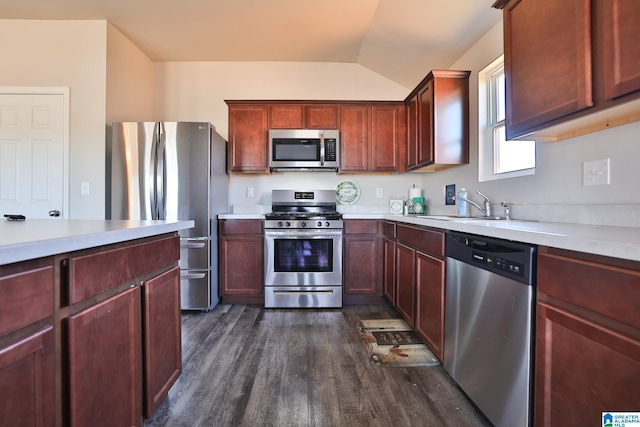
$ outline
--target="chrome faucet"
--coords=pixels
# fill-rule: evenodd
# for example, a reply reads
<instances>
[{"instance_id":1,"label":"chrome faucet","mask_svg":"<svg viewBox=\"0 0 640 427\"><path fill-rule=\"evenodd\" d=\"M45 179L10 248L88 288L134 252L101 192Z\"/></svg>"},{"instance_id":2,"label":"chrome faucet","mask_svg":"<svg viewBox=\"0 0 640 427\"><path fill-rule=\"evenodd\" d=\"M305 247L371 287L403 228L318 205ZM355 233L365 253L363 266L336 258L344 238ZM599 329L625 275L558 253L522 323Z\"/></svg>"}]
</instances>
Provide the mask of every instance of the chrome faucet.
<instances>
[{"instance_id":1,"label":"chrome faucet","mask_svg":"<svg viewBox=\"0 0 640 427\"><path fill-rule=\"evenodd\" d=\"M510 220L510 206L508 202L502 201L501 203L501 207L502 205L504 209L504 219L506 220Z\"/></svg>"},{"instance_id":2,"label":"chrome faucet","mask_svg":"<svg viewBox=\"0 0 640 427\"><path fill-rule=\"evenodd\" d=\"M470 199L458 196L454 196L455 199L465 200L466 201L483 213L483 217L491 217L491 206L489 198L484 194L479 191L475 192L484 198L484 208L472 200Z\"/></svg>"}]
</instances>

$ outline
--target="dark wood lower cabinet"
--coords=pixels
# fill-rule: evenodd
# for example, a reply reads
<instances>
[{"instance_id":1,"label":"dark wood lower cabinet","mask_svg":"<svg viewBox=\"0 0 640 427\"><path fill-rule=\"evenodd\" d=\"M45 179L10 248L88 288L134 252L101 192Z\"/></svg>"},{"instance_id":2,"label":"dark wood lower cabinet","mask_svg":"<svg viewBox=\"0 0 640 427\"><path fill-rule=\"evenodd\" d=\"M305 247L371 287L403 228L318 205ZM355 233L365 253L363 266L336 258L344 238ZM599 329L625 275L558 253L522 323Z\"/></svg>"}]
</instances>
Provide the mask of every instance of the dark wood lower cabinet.
<instances>
[{"instance_id":1,"label":"dark wood lower cabinet","mask_svg":"<svg viewBox=\"0 0 640 427\"><path fill-rule=\"evenodd\" d=\"M396 250L396 241L389 238L383 238L383 245L384 270L383 275L383 291L384 297L388 300L391 305L395 305L396 291L396 262L395 258Z\"/></svg>"},{"instance_id":2,"label":"dark wood lower cabinet","mask_svg":"<svg viewBox=\"0 0 640 427\"><path fill-rule=\"evenodd\" d=\"M395 307L407 322L410 326L414 327L415 305L415 250L405 245L398 243L396 247L396 300Z\"/></svg>"},{"instance_id":3,"label":"dark wood lower cabinet","mask_svg":"<svg viewBox=\"0 0 640 427\"><path fill-rule=\"evenodd\" d=\"M55 426L55 372L54 339L53 327L49 326L26 337L19 341L0 350L0 420L0 426Z\"/></svg>"},{"instance_id":4,"label":"dark wood lower cabinet","mask_svg":"<svg viewBox=\"0 0 640 427\"><path fill-rule=\"evenodd\" d=\"M383 267L379 241L377 220L360 220L350 219L344 221L343 256L343 300L345 304L374 303L379 303L383 301L382 292L382 273Z\"/></svg>"},{"instance_id":5,"label":"dark wood lower cabinet","mask_svg":"<svg viewBox=\"0 0 640 427\"><path fill-rule=\"evenodd\" d=\"M625 336L573 313L542 303L538 307L538 327L536 383L536 425L545 426L557 425L561 426L596 425L601 418L602 412L621 411L637 411L640 400L640 341Z\"/></svg>"},{"instance_id":6,"label":"dark wood lower cabinet","mask_svg":"<svg viewBox=\"0 0 640 427\"><path fill-rule=\"evenodd\" d=\"M538 262L538 278L534 422L536 426L599 425L603 412L637 411L640 403L640 319L638 312L640 301L640 263L612 259L540 247Z\"/></svg>"},{"instance_id":7,"label":"dark wood lower cabinet","mask_svg":"<svg viewBox=\"0 0 640 427\"><path fill-rule=\"evenodd\" d=\"M130 289L69 318L67 323L69 343L68 367L69 371L69 425L74 426L137 426L142 424L142 359L140 333L140 290L136 287Z\"/></svg>"},{"instance_id":8,"label":"dark wood lower cabinet","mask_svg":"<svg viewBox=\"0 0 640 427\"><path fill-rule=\"evenodd\" d=\"M415 330L417 334L440 360L443 360L444 334L444 317L445 273L446 267L444 247L444 232L437 230L413 225L397 224L397 241L395 245L395 293L394 306L402 316Z\"/></svg>"},{"instance_id":9,"label":"dark wood lower cabinet","mask_svg":"<svg viewBox=\"0 0 640 427\"><path fill-rule=\"evenodd\" d=\"M416 302L417 306L414 329L439 359L443 361L444 331L444 325L445 261L421 252L416 252Z\"/></svg>"},{"instance_id":10,"label":"dark wood lower cabinet","mask_svg":"<svg viewBox=\"0 0 640 427\"><path fill-rule=\"evenodd\" d=\"M182 367L180 298L179 237L176 232L163 235L71 252L14 264L0 266L0 409L0 426L142 426L144 417L148 417L166 397L169 389L180 375Z\"/></svg>"},{"instance_id":11,"label":"dark wood lower cabinet","mask_svg":"<svg viewBox=\"0 0 640 427\"><path fill-rule=\"evenodd\" d=\"M149 418L167 396L169 389L178 378L182 371L180 292L180 269L176 267L143 283L144 300L143 319L145 398L144 415Z\"/></svg>"}]
</instances>

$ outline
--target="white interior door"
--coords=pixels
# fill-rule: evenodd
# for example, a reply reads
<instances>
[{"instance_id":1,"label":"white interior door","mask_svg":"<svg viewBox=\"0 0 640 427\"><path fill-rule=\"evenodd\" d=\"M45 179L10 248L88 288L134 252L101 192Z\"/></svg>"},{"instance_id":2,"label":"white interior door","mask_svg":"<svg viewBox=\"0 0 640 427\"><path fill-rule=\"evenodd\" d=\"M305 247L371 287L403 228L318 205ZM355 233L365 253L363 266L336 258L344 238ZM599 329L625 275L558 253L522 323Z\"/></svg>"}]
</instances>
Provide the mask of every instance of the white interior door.
<instances>
[{"instance_id":1,"label":"white interior door","mask_svg":"<svg viewBox=\"0 0 640 427\"><path fill-rule=\"evenodd\" d=\"M64 143L65 133L64 116L65 100L63 94L0 94L0 215L9 214L20 214L30 218L47 218L51 216L50 212L57 211L62 216L66 216L64 187L65 180L64 165Z\"/></svg>"}]
</instances>

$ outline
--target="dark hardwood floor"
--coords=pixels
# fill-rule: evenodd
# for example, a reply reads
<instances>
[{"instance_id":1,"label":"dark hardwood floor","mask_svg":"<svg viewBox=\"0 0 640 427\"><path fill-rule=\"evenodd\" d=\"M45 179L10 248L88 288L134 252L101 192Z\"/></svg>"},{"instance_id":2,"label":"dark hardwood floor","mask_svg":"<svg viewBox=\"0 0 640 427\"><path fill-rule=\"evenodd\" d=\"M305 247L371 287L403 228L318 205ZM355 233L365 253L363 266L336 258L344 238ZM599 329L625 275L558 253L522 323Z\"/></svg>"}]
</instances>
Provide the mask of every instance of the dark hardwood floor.
<instances>
[{"instance_id":1,"label":"dark hardwood floor","mask_svg":"<svg viewBox=\"0 0 640 427\"><path fill-rule=\"evenodd\" d=\"M399 318L398 314L387 305L352 305L339 309L265 309L259 306L222 304L207 313L183 314L183 373L171 390L169 396L144 426L451 426L484 426L488 425L457 388L441 366L402 368L377 366L368 360L368 354L356 326L360 319Z\"/></svg>"}]
</instances>

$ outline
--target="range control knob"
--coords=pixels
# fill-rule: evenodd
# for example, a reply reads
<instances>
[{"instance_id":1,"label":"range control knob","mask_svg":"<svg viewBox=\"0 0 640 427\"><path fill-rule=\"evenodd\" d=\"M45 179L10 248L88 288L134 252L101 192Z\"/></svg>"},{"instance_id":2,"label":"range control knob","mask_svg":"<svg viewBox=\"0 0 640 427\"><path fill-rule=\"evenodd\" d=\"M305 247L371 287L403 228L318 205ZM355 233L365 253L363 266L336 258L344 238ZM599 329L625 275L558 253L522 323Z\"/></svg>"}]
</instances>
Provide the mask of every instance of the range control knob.
<instances>
[{"instance_id":1,"label":"range control knob","mask_svg":"<svg viewBox=\"0 0 640 427\"><path fill-rule=\"evenodd\" d=\"M326 227L330 227L330 223L328 220L326 223Z\"/></svg>"},{"instance_id":2,"label":"range control knob","mask_svg":"<svg viewBox=\"0 0 640 427\"><path fill-rule=\"evenodd\" d=\"M282 221L278 221L277 226L279 227L283 227L283 225Z\"/></svg>"},{"instance_id":3,"label":"range control knob","mask_svg":"<svg viewBox=\"0 0 640 427\"><path fill-rule=\"evenodd\" d=\"M301 223L301 227L304 228L306 228L307 224L307 223L306 221L302 221Z\"/></svg>"},{"instance_id":4,"label":"range control knob","mask_svg":"<svg viewBox=\"0 0 640 427\"><path fill-rule=\"evenodd\" d=\"M290 227L291 225L290 221L286 221L285 225L286 227Z\"/></svg>"},{"instance_id":5,"label":"range control knob","mask_svg":"<svg viewBox=\"0 0 640 427\"><path fill-rule=\"evenodd\" d=\"M318 227L322 227L322 222L320 221L318 221L317 224Z\"/></svg>"}]
</instances>

